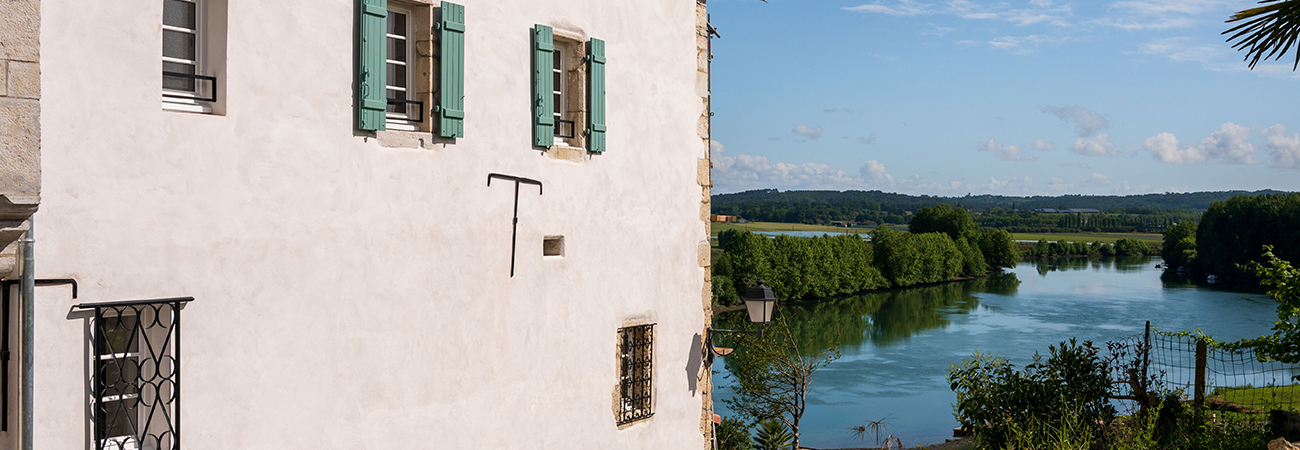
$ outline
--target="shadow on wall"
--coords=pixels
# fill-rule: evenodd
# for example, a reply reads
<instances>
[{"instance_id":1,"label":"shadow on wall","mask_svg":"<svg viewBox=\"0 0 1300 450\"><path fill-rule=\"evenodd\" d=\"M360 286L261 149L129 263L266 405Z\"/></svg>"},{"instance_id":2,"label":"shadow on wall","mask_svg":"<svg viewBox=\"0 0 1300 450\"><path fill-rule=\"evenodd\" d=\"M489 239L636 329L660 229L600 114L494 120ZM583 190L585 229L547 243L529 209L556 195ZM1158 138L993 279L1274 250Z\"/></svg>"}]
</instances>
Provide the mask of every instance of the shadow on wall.
<instances>
[{"instance_id":1,"label":"shadow on wall","mask_svg":"<svg viewBox=\"0 0 1300 450\"><path fill-rule=\"evenodd\" d=\"M688 352L690 356L685 369L688 389L691 391L693 396L697 393L698 387L699 376L702 365L702 336L696 332L692 339L690 348Z\"/></svg>"}]
</instances>

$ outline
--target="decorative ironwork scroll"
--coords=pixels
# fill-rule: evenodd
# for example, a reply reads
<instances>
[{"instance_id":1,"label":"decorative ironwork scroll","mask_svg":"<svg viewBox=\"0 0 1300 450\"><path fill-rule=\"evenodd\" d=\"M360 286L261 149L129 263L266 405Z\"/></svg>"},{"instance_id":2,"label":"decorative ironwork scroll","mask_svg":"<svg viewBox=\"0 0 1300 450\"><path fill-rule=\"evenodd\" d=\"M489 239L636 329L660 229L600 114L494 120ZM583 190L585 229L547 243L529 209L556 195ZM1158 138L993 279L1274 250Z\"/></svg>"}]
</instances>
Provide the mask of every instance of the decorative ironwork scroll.
<instances>
[{"instance_id":1,"label":"decorative ironwork scroll","mask_svg":"<svg viewBox=\"0 0 1300 450\"><path fill-rule=\"evenodd\" d=\"M653 324L621 328L618 333L620 357L620 401L617 413L617 423L621 425L648 418L653 415L652 381L653 361Z\"/></svg>"},{"instance_id":2,"label":"decorative ironwork scroll","mask_svg":"<svg viewBox=\"0 0 1300 450\"><path fill-rule=\"evenodd\" d=\"M96 303L75 305L73 309L94 310L91 324L92 410L94 429L95 450L176 450L180 448L180 382L181 378L180 339L181 326L180 315L183 304L193 300L193 297Z\"/></svg>"}]
</instances>

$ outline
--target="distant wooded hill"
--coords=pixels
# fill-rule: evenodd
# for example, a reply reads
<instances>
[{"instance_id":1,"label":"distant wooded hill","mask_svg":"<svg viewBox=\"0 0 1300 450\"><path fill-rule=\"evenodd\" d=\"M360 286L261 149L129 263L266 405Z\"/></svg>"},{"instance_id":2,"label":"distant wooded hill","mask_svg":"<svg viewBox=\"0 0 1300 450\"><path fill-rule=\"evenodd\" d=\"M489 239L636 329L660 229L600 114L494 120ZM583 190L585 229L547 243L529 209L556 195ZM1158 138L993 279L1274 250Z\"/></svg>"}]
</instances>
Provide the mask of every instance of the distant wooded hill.
<instances>
[{"instance_id":1,"label":"distant wooded hill","mask_svg":"<svg viewBox=\"0 0 1300 450\"><path fill-rule=\"evenodd\" d=\"M949 204L993 216L1020 215L1039 209L1094 209L1106 214L1129 216L1129 221L1160 225L1165 221L1194 220L1214 202L1240 195L1256 196L1284 192L1269 190L1150 194L1121 196L1076 195L1019 197L988 195L958 197L916 196L876 191L780 191L775 188L712 196L712 210L714 214L739 216L748 220L797 223L840 221L903 223L907 221L907 213L940 204ZM1132 216L1161 216L1161 221L1151 217L1140 220Z\"/></svg>"}]
</instances>

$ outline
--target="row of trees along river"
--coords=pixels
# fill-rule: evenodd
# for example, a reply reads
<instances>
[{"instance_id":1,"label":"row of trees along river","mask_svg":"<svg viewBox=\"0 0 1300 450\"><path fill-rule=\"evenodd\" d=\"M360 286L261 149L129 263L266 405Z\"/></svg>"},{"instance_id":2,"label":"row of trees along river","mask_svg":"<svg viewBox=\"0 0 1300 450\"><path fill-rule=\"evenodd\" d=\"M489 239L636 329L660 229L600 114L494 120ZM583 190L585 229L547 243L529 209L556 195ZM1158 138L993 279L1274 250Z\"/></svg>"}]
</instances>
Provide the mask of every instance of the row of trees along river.
<instances>
[{"instance_id":1,"label":"row of trees along river","mask_svg":"<svg viewBox=\"0 0 1300 450\"><path fill-rule=\"evenodd\" d=\"M714 259L714 296L718 306L738 305L741 290L760 277L784 300L828 298L785 305L763 340L787 344L808 371L807 383L790 398L798 401L786 410L746 409L743 404L757 400L754 380L770 376L771 356L757 365L744 363L746 355L757 356L767 344L730 340L738 349L735 358L728 357L719 397L728 405L719 410L729 417L719 437L748 428L777 429L771 422L759 427L760 419L778 419L800 436L799 418L807 411L813 419L802 427L816 443L844 442L855 428L859 439L873 418L894 417L895 434L911 439L912 445L941 436L932 428L952 423L952 393L939 375L978 345L1016 360L1070 337L1100 341L1138 331L1143 320L1161 321L1167 329L1201 329L1231 345L1256 347L1282 361L1300 361L1300 339L1295 326L1277 325L1274 335L1242 340L1262 335L1277 303L1263 295L1201 288L1172 271L1159 275L1150 259L1095 259L1103 254L1148 254L1152 249L1138 241L1101 244L1039 242L1023 250L1028 254L1089 255L1093 259L1021 261L1021 251L1005 230L982 228L964 209L938 205L919 209L906 232L877 228L867 241L855 236L805 238L760 236L747 232L728 232L718 236L723 252ZM1300 259L1300 193L1237 197L1210 204L1199 224L1185 220L1167 227L1161 253L1172 267L1181 266L1270 283L1291 279L1270 293L1292 311L1283 321L1293 324L1300 313L1296 271L1281 259ZM840 368L814 378L834 386L833 393L816 391L811 371L823 366ZM936 328L948 336L926 346L910 341ZM903 372L890 365L866 364L886 353L886 359L911 361ZM743 316L720 316L714 326L743 328ZM976 277L974 282L934 284L963 276ZM1002 329L992 341L984 340L982 329ZM837 362L842 350L853 353L850 362ZM1158 281L1154 286L1146 279L1154 273ZM1024 293L1024 281L1036 287Z\"/></svg>"}]
</instances>

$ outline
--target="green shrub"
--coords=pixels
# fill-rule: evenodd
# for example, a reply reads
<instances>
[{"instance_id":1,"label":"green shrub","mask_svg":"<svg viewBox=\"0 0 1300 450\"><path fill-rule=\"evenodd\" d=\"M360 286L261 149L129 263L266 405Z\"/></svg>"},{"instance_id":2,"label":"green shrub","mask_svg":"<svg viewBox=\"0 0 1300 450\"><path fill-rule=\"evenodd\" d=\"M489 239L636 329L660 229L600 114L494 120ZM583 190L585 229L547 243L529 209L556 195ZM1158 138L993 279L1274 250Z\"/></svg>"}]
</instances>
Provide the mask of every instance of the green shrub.
<instances>
[{"instance_id":1,"label":"green shrub","mask_svg":"<svg viewBox=\"0 0 1300 450\"><path fill-rule=\"evenodd\" d=\"M759 423L759 429L755 438L756 448L759 450L783 450L791 446L794 436L782 422L772 419L764 420Z\"/></svg>"},{"instance_id":2,"label":"green shrub","mask_svg":"<svg viewBox=\"0 0 1300 450\"><path fill-rule=\"evenodd\" d=\"M744 422L734 418L725 418L715 429L718 446L719 450L753 450L754 448L749 429Z\"/></svg>"},{"instance_id":3,"label":"green shrub","mask_svg":"<svg viewBox=\"0 0 1300 450\"><path fill-rule=\"evenodd\" d=\"M1004 359L977 352L959 366L953 365L948 376L951 388L957 395L955 415L962 426L972 433L984 448L1002 448L1009 444L1018 431L1023 432L1034 427L1057 430L1067 430L1066 412L1072 412L1082 424L1109 423L1117 413L1108 400L1111 386L1109 365L1090 341L1079 344L1072 339L1049 348L1049 358L1045 361L1036 353L1033 362L1020 371ZM1072 433L1071 442L1078 440ZM1070 433L1080 432L1071 428Z\"/></svg>"}]
</instances>

